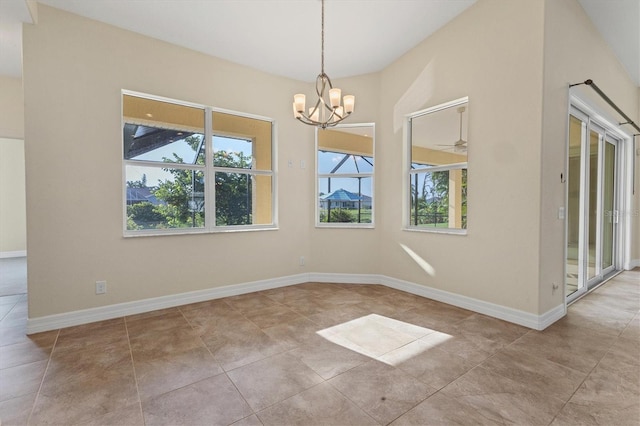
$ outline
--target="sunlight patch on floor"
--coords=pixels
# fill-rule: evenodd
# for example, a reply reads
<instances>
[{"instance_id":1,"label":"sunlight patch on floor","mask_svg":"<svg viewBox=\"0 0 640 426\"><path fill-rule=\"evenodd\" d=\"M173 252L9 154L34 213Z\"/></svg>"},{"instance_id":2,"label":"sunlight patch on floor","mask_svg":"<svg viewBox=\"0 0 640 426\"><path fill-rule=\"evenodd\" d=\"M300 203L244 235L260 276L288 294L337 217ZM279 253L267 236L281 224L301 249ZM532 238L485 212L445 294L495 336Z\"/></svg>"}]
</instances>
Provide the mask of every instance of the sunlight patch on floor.
<instances>
[{"instance_id":1,"label":"sunlight patch on floor","mask_svg":"<svg viewBox=\"0 0 640 426\"><path fill-rule=\"evenodd\" d=\"M369 357L377 359L391 365L396 365L418 354L428 350L453 337L447 334L376 314L371 314L316 332L321 336L331 342ZM419 340L427 335L431 336L428 342Z\"/></svg>"}]
</instances>

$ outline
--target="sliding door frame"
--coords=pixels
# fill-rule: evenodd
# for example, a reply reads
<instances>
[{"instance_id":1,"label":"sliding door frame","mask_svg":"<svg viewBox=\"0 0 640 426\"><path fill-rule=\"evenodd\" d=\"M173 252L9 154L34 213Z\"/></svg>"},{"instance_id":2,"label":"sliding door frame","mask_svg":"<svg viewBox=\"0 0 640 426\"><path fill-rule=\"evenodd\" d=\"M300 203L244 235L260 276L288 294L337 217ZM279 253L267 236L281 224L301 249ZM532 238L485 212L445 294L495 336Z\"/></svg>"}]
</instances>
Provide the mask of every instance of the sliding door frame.
<instances>
[{"instance_id":1,"label":"sliding door frame","mask_svg":"<svg viewBox=\"0 0 640 426\"><path fill-rule=\"evenodd\" d=\"M629 268L630 263L631 225L631 215L625 214L630 209L633 184L633 137L620 129L615 120L604 114L577 95L570 94L567 117L568 124L572 115L587 125L582 131L582 142L587 147L581 146L580 189L580 206L578 250L578 287L582 282L583 286L568 296L566 287L567 273L569 214L565 218L564 259L564 294L566 303L570 303L598 285L617 271ZM614 222L613 236L613 261L611 266L602 269L603 216L607 214L603 209L604 161L606 143L612 143L615 148L614 161L614 210L611 214ZM589 157L591 130L598 132L597 161L597 195L595 275L589 279L588 270L589 251L587 230L589 218L589 171L584 171L585 167L589 168ZM567 132L565 173L569 172L569 132ZM565 206L569 206L568 178L565 187Z\"/></svg>"}]
</instances>

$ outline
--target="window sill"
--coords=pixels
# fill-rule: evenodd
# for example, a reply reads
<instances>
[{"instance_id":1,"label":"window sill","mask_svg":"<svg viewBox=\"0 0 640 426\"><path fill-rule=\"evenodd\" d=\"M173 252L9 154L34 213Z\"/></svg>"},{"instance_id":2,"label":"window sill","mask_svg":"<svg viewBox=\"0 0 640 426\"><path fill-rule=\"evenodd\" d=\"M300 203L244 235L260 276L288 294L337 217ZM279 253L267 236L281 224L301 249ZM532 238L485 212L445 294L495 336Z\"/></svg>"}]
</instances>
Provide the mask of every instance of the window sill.
<instances>
[{"instance_id":1,"label":"window sill","mask_svg":"<svg viewBox=\"0 0 640 426\"><path fill-rule=\"evenodd\" d=\"M316 223L315 228L320 229L375 229L375 224L362 224L360 225L351 223L339 224L322 224Z\"/></svg>"},{"instance_id":2,"label":"window sill","mask_svg":"<svg viewBox=\"0 0 640 426\"><path fill-rule=\"evenodd\" d=\"M275 231L279 229L277 225L272 225L268 226L264 226L246 227L242 226L234 227L230 226L228 227L219 227L213 230L205 229L195 229L191 230L187 229L179 229L163 231L154 230L136 231L135 232L129 231L125 231L123 235L124 238L154 237L163 236L188 235L216 234L227 233L255 232L260 231Z\"/></svg>"},{"instance_id":3,"label":"window sill","mask_svg":"<svg viewBox=\"0 0 640 426\"><path fill-rule=\"evenodd\" d=\"M458 235L465 236L467 235L467 229L456 229L444 228L440 229L434 228L433 229L429 228L422 228L404 227L403 231L423 233L442 234Z\"/></svg>"}]
</instances>

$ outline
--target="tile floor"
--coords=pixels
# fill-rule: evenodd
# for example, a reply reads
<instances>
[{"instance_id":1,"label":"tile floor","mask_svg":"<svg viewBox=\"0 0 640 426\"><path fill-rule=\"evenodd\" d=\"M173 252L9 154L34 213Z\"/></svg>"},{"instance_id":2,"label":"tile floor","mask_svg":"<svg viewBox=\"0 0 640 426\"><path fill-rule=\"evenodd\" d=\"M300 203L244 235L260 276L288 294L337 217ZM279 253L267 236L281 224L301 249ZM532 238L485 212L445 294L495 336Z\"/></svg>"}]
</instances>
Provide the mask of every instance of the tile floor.
<instances>
[{"instance_id":1,"label":"tile floor","mask_svg":"<svg viewBox=\"0 0 640 426\"><path fill-rule=\"evenodd\" d=\"M81 425L386 425L512 424L523 425L640 425L640 269L616 276L599 289L570 306L568 315L543 333L381 286L308 283L32 335L25 337L26 297L22 295L0 297L0 413L2 426L30 424Z\"/></svg>"},{"instance_id":2,"label":"tile floor","mask_svg":"<svg viewBox=\"0 0 640 426\"><path fill-rule=\"evenodd\" d=\"M23 294L27 292L27 279L26 272L27 266L26 257L16 257L14 258L4 258L0 259L0 297L19 294ZM0 313L0 318L2 317Z\"/></svg>"}]
</instances>

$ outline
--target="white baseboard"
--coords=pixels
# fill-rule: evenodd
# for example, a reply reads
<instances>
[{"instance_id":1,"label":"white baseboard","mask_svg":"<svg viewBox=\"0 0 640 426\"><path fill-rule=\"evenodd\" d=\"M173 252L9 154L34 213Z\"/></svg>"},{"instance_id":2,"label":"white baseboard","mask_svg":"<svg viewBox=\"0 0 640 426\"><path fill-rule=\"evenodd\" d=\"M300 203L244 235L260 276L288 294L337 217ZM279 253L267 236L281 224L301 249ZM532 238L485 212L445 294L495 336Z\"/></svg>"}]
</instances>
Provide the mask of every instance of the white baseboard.
<instances>
[{"instance_id":1,"label":"white baseboard","mask_svg":"<svg viewBox=\"0 0 640 426\"><path fill-rule=\"evenodd\" d=\"M5 258L26 257L28 251L24 250L19 250L21 251L8 251L0 252L0 259Z\"/></svg>"},{"instance_id":2,"label":"white baseboard","mask_svg":"<svg viewBox=\"0 0 640 426\"><path fill-rule=\"evenodd\" d=\"M27 324L27 333L29 334L131 315L193 303L292 285L310 282L361 284L379 284L476 312L540 331L566 315L566 305L560 305L541 315L534 314L453 293L382 275L364 274L308 273L226 286L111 305L28 319Z\"/></svg>"},{"instance_id":3,"label":"white baseboard","mask_svg":"<svg viewBox=\"0 0 640 426\"><path fill-rule=\"evenodd\" d=\"M563 304L555 307L543 314L538 317L538 327L533 329L539 330L543 330L565 316L567 312L567 304Z\"/></svg>"},{"instance_id":4,"label":"white baseboard","mask_svg":"<svg viewBox=\"0 0 640 426\"><path fill-rule=\"evenodd\" d=\"M537 315L523 311L453 293L405 281L390 277L383 276L382 281L384 285L441 302L462 308L520 325L537 330L542 330L565 315L567 307L563 304L541 315Z\"/></svg>"},{"instance_id":5,"label":"white baseboard","mask_svg":"<svg viewBox=\"0 0 640 426\"><path fill-rule=\"evenodd\" d=\"M356 284L384 284L381 280L383 276L374 274L351 274L329 273L309 273L309 281L312 282L335 283Z\"/></svg>"},{"instance_id":6,"label":"white baseboard","mask_svg":"<svg viewBox=\"0 0 640 426\"><path fill-rule=\"evenodd\" d=\"M194 303L275 288L309 282L308 274L295 275L246 283L232 285L153 298L104 306L28 319L27 324L27 334L31 334L51 330L132 315Z\"/></svg>"},{"instance_id":7,"label":"white baseboard","mask_svg":"<svg viewBox=\"0 0 640 426\"><path fill-rule=\"evenodd\" d=\"M640 267L640 259L635 259L630 261L630 264L628 269L631 270L637 267Z\"/></svg>"}]
</instances>

